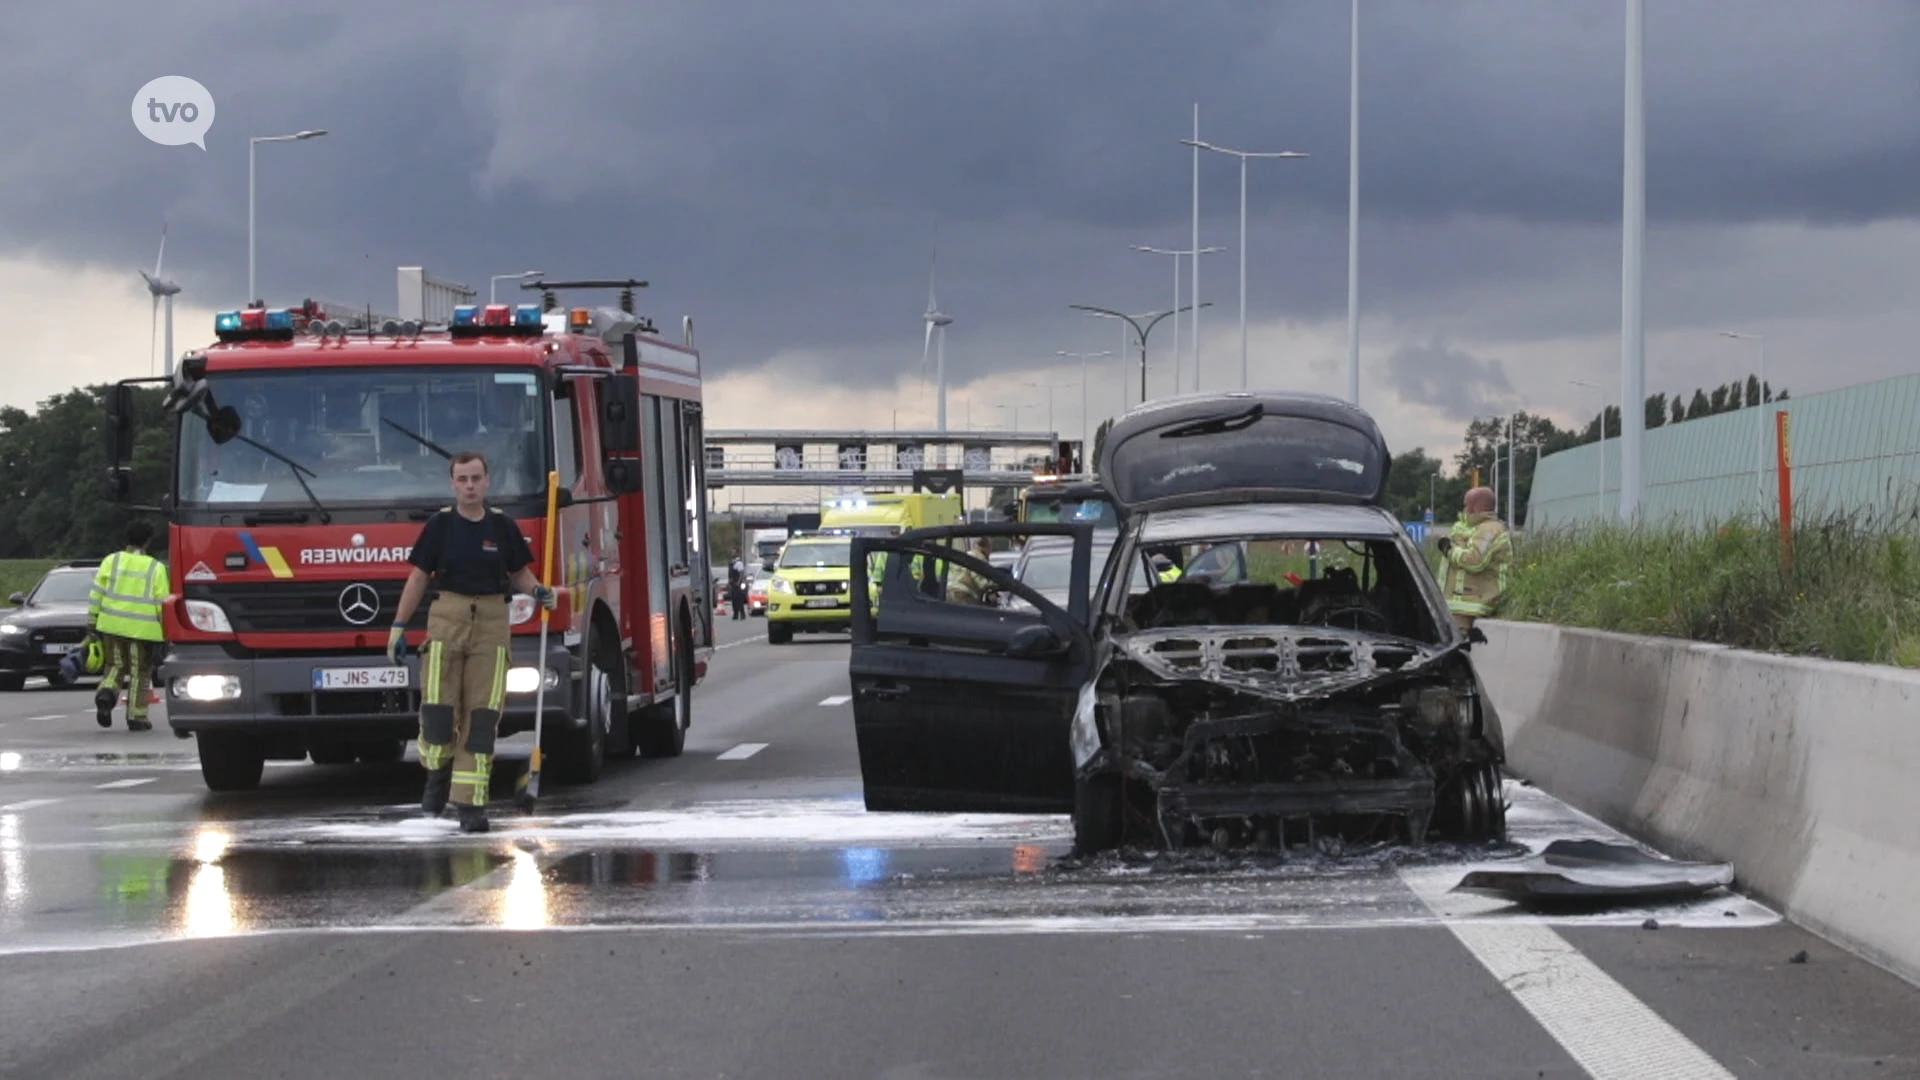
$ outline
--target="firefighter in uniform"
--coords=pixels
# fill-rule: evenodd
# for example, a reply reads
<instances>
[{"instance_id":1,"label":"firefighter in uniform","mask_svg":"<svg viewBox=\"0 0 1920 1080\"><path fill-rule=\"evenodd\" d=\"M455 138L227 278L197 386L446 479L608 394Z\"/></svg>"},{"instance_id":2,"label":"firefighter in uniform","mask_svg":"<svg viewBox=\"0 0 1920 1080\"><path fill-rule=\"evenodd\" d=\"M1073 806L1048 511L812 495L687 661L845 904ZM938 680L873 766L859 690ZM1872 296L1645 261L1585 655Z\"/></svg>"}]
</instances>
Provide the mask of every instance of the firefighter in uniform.
<instances>
[{"instance_id":1,"label":"firefighter in uniform","mask_svg":"<svg viewBox=\"0 0 1920 1080\"><path fill-rule=\"evenodd\" d=\"M1454 622L1463 630L1471 629L1476 619L1493 615L1507 585L1513 547L1508 526L1496 516L1496 496L1489 487L1476 487L1465 492L1462 516L1453 523L1449 534L1436 542L1444 560L1444 590Z\"/></svg>"},{"instance_id":2,"label":"firefighter in uniform","mask_svg":"<svg viewBox=\"0 0 1920 1080\"><path fill-rule=\"evenodd\" d=\"M947 591L947 597L950 602L963 603L981 606L997 606L999 602L998 588L989 578L969 567L956 567ZM993 549L990 537L975 537L970 554L982 562L989 562Z\"/></svg>"},{"instance_id":3,"label":"firefighter in uniform","mask_svg":"<svg viewBox=\"0 0 1920 1080\"><path fill-rule=\"evenodd\" d=\"M102 637L105 647L105 671L95 696L96 718L101 727L110 727L124 676L128 696L127 723L128 731L148 731L149 686L156 653L163 642L162 604L170 592L170 580L165 563L145 553L155 531L149 523L136 519L125 531L126 548L103 559L89 593L88 631Z\"/></svg>"},{"instance_id":4,"label":"firefighter in uniform","mask_svg":"<svg viewBox=\"0 0 1920 1080\"><path fill-rule=\"evenodd\" d=\"M450 800L457 804L462 832L487 832L485 806L509 663L510 623L508 606L513 589L532 595L543 608L554 608L555 592L540 583L533 572L530 546L514 521L485 503L490 481L485 456L468 450L454 455L449 468L456 502L428 519L408 559L412 566L389 636L388 656L396 664L404 661L405 631L432 579L437 591L428 612L427 638L421 665L422 689L418 757L428 773L421 808L436 817Z\"/></svg>"}]
</instances>

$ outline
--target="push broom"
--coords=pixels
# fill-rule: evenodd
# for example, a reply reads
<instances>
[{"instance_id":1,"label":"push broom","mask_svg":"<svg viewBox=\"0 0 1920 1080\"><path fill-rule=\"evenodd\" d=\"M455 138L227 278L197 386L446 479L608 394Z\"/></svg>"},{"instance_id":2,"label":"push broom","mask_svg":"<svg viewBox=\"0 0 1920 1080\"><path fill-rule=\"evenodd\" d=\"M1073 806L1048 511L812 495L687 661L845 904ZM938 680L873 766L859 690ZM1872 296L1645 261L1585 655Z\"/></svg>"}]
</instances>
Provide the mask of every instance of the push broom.
<instances>
[{"instance_id":1,"label":"push broom","mask_svg":"<svg viewBox=\"0 0 1920 1080\"><path fill-rule=\"evenodd\" d=\"M538 796L543 755L542 744L548 639L551 611L542 604L539 608L540 630L536 669L540 671L535 700L534 743L527 772L519 779L515 802L524 812L532 813ZM543 525L542 563L539 583L550 590L556 545L558 473L550 471L547 478L546 514Z\"/></svg>"}]
</instances>

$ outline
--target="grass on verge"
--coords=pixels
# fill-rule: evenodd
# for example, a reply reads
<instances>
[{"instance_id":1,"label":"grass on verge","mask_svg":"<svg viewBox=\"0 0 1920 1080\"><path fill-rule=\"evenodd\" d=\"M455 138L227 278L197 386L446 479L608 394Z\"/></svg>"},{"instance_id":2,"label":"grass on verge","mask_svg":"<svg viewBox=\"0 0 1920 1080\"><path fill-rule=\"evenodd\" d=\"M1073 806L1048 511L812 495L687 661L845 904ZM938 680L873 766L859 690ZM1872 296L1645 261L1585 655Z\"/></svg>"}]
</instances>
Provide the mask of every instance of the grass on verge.
<instances>
[{"instance_id":1,"label":"grass on verge","mask_svg":"<svg viewBox=\"0 0 1920 1080\"><path fill-rule=\"evenodd\" d=\"M0 559L0 601L15 592L30 592L47 570L56 564L56 560L46 559Z\"/></svg>"},{"instance_id":2,"label":"grass on verge","mask_svg":"<svg viewBox=\"0 0 1920 1080\"><path fill-rule=\"evenodd\" d=\"M1795 525L1790 563L1783 564L1778 523L1734 522L1715 529L1598 527L1531 533L1516 543L1514 568L1499 617L1630 633L1685 638L1763 651L1920 668L1920 522L1905 514L1881 520L1839 515Z\"/></svg>"}]
</instances>

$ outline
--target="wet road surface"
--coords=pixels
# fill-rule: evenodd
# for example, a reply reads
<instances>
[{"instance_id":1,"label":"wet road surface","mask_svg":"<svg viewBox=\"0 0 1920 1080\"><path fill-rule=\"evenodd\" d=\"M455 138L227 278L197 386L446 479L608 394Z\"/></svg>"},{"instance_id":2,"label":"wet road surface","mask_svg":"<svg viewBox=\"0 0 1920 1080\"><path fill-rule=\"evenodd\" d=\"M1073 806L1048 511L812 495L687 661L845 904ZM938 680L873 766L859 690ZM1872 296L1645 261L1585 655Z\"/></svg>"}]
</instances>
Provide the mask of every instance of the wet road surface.
<instances>
[{"instance_id":1,"label":"wet road surface","mask_svg":"<svg viewBox=\"0 0 1920 1080\"><path fill-rule=\"evenodd\" d=\"M1725 891L1685 904L1572 916L1535 916L1450 890L1469 867L1497 865L1557 838L1615 835L1532 788L1509 783L1515 844L1503 848L1365 849L1306 855L1071 858L1064 817L866 814L861 807L842 638L767 647L758 622L720 622L723 638L682 759L611 763L597 786L551 789L530 818L496 805L496 832L473 838L417 815L418 767L271 764L260 792L216 797L203 790L191 741L94 727L89 692L35 688L0 698L0 1041L0 1076L392 1075L444 1068L472 1075L903 1076L1920 1076L1920 992ZM525 736L503 743L503 755L525 754Z\"/></svg>"}]
</instances>

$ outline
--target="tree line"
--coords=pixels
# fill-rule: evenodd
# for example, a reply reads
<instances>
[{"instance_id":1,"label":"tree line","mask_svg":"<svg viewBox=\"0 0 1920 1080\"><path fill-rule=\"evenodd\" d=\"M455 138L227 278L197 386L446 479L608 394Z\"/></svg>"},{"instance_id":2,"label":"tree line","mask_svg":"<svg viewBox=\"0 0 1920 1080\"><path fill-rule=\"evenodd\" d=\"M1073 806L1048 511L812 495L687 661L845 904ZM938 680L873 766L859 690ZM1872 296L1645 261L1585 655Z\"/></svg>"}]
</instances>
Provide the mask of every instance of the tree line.
<instances>
[{"instance_id":1,"label":"tree line","mask_svg":"<svg viewBox=\"0 0 1920 1080\"><path fill-rule=\"evenodd\" d=\"M76 388L42 401L32 413L17 407L0 407L0 558L96 558L122 547L125 528L132 519L144 516L156 526L155 551L165 546L166 529L159 515L115 503L108 498L106 482L108 459L105 438L105 384ZM154 500L168 488L173 452L173 422L161 406L166 391L158 387L136 387L137 423L132 489L138 499Z\"/></svg>"}]
</instances>

